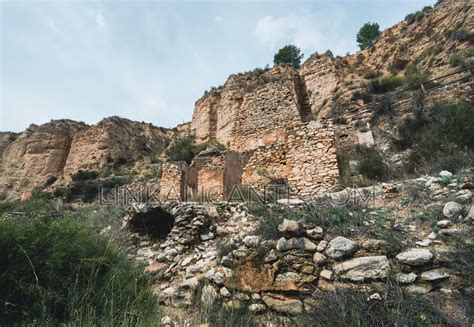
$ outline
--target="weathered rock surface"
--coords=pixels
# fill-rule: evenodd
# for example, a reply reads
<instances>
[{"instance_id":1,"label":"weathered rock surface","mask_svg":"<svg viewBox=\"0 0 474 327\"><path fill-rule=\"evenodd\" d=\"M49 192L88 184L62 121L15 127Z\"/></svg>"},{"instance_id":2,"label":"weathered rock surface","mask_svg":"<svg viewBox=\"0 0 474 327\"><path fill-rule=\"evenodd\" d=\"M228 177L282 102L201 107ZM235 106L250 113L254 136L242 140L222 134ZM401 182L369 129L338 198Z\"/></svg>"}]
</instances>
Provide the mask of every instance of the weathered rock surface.
<instances>
[{"instance_id":1,"label":"weathered rock surface","mask_svg":"<svg viewBox=\"0 0 474 327\"><path fill-rule=\"evenodd\" d=\"M303 312L303 305L301 301L296 299L286 298L278 299L268 295L264 295L262 298L263 302L271 309L278 312L289 314L299 314Z\"/></svg>"},{"instance_id":2,"label":"weathered rock surface","mask_svg":"<svg viewBox=\"0 0 474 327\"><path fill-rule=\"evenodd\" d=\"M350 280L355 282L359 282L369 280L381 279L386 278L389 272L390 268L388 258L385 256L374 256L370 257L360 257L337 264L333 268L335 272L340 278Z\"/></svg>"},{"instance_id":3,"label":"weathered rock surface","mask_svg":"<svg viewBox=\"0 0 474 327\"><path fill-rule=\"evenodd\" d=\"M334 259L338 259L350 256L356 252L357 248L357 244L351 240L344 237L339 236L330 241L326 249L325 254Z\"/></svg>"},{"instance_id":4,"label":"weathered rock surface","mask_svg":"<svg viewBox=\"0 0 474 327\"><path fill-rule=\"evenodd\" d=\"M398 261L405 264L412 265L421 265L425 264L429 262L433 259L433 255L432 252L427 249L412 248L398 254L396 257Z\"/></svg>"},{"instance_id":5,"label":"weathered rock surface","mask_svg":"<svg viewBox=\"0 0 474 327\"><path fill-rule=\"evenodd\" d=\"M443 208L443 215L448 218L456 218L461 214L463 207L459 203L453 202L449 202L445 204Z\"/></svg>"},{"instance_id":6,"label":"weathered rock surface","mask_svg":"<svg viewBox=\"0 0 474 327\"><path fill-rule=\"evenodd\" d=\"M315 251L317 247L314 243L307 239L307 238L302 237L300 238L292 238L288 239L284 238L280 238L277 243L276 248L279 251L286 251L294 249L300 250L311 251Z\"/></svg>"}]
</instances>

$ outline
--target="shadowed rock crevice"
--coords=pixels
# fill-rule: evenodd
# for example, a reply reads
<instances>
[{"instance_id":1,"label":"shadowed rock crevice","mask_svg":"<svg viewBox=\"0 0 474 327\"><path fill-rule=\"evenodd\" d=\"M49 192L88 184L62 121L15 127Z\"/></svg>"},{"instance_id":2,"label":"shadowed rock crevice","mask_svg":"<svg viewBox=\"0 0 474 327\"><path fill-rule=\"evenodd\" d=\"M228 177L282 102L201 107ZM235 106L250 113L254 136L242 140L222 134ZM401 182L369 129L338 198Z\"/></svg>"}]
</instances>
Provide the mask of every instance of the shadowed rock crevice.
<instances>
[{"instance_id":1,"label":"shadowed rock crevice","mask_svg":"<svg viewBox=\"0 0 474 327\"><path fill-rule=\"evenodd\" d=\"M131 229L137 232L147 234L153 237L158 238L162 238L167 236L171 231L174 225L175 221L175 217L169 213L160 208L154 208L146 212L142 212L134 214L131 218L129 222Z\"/></svg>"}]
</instances>

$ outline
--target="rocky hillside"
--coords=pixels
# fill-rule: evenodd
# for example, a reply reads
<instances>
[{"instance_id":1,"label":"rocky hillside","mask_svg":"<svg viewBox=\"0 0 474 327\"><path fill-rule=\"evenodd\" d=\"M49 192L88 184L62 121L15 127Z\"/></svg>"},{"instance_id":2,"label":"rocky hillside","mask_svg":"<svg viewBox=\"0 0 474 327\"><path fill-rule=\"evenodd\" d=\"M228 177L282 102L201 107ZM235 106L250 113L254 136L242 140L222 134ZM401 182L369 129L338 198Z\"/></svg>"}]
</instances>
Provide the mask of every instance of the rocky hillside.
<instances>
[{"instance_id":1,"label":"rocky hillside","mask_svg":"<svg viewBox=\"0 0 474 327\"><path fill-rule=\"evenodd\" d=\"M0 188L3 194L9 198L14 199L36 187L47 187L53 184L58 185L68 183L71 179L72 175L81 170L103 172L104 176L110 174L121 175L125 173L122 168L133 169L129 166L143 166L143 156L152 156L155 150L160 151L166 147L175 133L170 130L156 127L151 124L135 122L126 119L115 117L109 117L95 125L89 126L83 123L69 120L57 120L40 126L31 125L23 132L19 134L9 133L2 133L0 148L2 160L0 164Z\"/></svg>"},{"instance_id":2,"label":"rocky hillside","mask_svg":"<svg viewBox=\"0 0 474 327\"><path fill-rule=\"evenodd\" d=\"M433 8L427 8L408 16L406 20L382 32L379 41L370 49L342 57L334 56L329 52L311 55L299 69L282 66L231 75L224 85L207 92L196 103L191 123L178 126L174 131L115 117L108 118L93 126L67 120L55 121L40 126L32 125L20 134L1 132L0 137L0 192L9 198L16 198L35 187L46 187L53 183L60 185L70 182L72 176L80 170L94 171L103 176L126 176L143 177L158 169L154 164L163 159L162 151L175 138L193 134L198 142L220 143L230 150L242 153L253 151L260 147L278 145L286 152L288 129L315 120L317 126L333 126L335 147L339 158L346 157L348 162L353 160L358 146L374 146L391 162L400 163L400 150L394 150L390 143L397 137L398 122L412 113L417 104L417 91L423 90L423 100L426 105L440 100L461 99L472 100L472 70L467 69L473 62L473 7L471 1L444 1ZM391 119L377 119L388 111ZM438 78L457 71L464 71L449 77ZM278 178L289 178L287 172ZM267 153L276 152L268 148Z\"/></svg>"}]
</instances>

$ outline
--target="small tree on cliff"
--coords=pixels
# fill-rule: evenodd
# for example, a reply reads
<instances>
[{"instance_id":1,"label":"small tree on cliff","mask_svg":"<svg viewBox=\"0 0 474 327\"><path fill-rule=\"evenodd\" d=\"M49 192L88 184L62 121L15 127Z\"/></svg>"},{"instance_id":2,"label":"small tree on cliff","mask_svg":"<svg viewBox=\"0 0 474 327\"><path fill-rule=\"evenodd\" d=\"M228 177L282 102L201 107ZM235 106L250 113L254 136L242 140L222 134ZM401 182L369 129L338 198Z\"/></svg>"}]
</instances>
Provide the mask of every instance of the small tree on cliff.
<instances>
[{"instance_id":1,"label":"small tree on cliff","mask_svg":"<svg viewBox=\"0 0 474 327\"><path fill-rule=\"evenodd\" d=\"M274 59L274 65L276 66L280 64L287 64L292 66L296 68L299 68L301 63L301 59L303 58L304 54L302 54L300 49L294 45L289 44L291 45L287 45L282 48L275 54Z\"/></svg>"},{"instance_id":2,"label":"small tree on cliff","mask_svg":"<svg viewBox=\"0 0 474 327\"><path fill-rule=\"evenodd\" d=\"M379 28L379 24L375 23L365 23L361 28L357 34L357 38L356 39L358 43L361 50L363 50L371 47L375 44L379 37L380 32Z\"/></svg>"}]
</instances>

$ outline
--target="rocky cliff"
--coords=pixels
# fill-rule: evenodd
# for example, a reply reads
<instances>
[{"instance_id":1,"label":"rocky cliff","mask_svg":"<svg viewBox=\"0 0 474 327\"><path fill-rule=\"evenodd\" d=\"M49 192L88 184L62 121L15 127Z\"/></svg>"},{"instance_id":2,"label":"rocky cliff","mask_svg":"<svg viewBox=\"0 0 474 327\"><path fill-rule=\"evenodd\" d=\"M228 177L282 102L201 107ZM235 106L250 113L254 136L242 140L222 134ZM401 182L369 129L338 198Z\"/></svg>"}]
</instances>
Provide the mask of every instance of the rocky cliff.
<instances>
[{"instance_id":1,"label":"rocky cliff","mask_svg":"<svg viewBox=\"0 0 474 327\"><path fill-rule=\"evenodd\" d=\"M387 140L394 130L394 123L373 119L379 105L388 98L398 103L392 114L398 118L410 113L414 99L401 103L399 92L408 87L425 89L437 84L435 91L424 94L428 103L443 99L472 98L472 77L457 84L441 87L447 80L436 80L420 87L419 82L434 79L473 65L472 37L474 28L473 5L468 1L444 1L432 9L426 9L382 32L380 38L373 48L342 57L334 56L329 52L311 55L299 69L286 66L279 66L231 75L224 85L207 92L196 102L191 122L170 130L115 117L108 118L93 126L67 120L55 121L40 126L32 125L22 133L0 133L0 191L13 198L37 186L43 186L56 180L67 183L78 170L102 171L129 163L128 173L135 174L144 161L153 161L152 157L164 149L173 138L194 134L198 142L214 140L231 150L242 153L260 149L261 156L250 161L256 166L285 172L280 177L289 178L288 168L268 166L272 161L281 166L279 159L266 155L273 151L270 146L280 147L282 153L288 152L288 130L315 120L319 129L330 125L334 132L334 145L337 151L352 151L359 144L371 146L375 144L378 149L389 151ZM387 93L374 90L377 85L394 76L400 80L401 85ZM261 179L249 173L252 167L247 167L245 175L247 180ZM298 158L310 166L314 158ZM254 160L268 157L268 161ZM455 75L459 78L466 75Z\"/></svg>"},{"instance_id":2,"label":"rocky cliff","mask_svg":"<svg viewBox=\"0 0 474 327\"><path fill-rule=\"evenodd\" d=\"M58 120L42 125L31 125L21 134L7 133L2 133L0 141L0 152L2 156L0 163L0 188L5 196L11 199L16 198L23 193L31 190L35 187L46 187L53 183L67 183L71 180L71 176L80 170L99 171L108 167L116 167L130 162L137 163L146 155L150 155L155 149L166 147L175 132L144 123L140 123L117 117L109 117L95 125L89 126L83 123L69 120Z\"/></svg>"}]
</instances>

